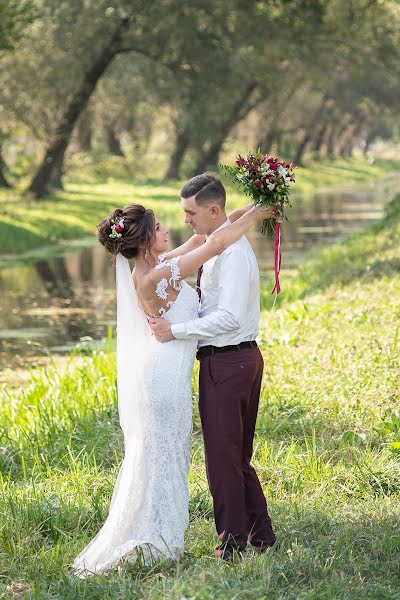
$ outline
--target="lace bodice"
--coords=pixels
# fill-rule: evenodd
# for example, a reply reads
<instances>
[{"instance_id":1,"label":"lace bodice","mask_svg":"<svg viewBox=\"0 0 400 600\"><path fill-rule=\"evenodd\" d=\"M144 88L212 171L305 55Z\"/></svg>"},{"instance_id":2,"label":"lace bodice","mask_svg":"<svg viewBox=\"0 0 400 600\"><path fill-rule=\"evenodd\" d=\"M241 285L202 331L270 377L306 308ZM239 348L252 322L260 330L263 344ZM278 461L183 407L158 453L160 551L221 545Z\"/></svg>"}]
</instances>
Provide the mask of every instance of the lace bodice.
<instances>
[{"instance_id":1,"label":"lace bodice","mask_svg":"<svg viewBox=\"0 0 400 600\"><path fill-rule=\"evenodd\" d=\"M196 317L198 308L199 301L197 293L186 282L181 280L181 273L179 264L181 257L180 255L169 260L165 260L165 254L159 256L159 261L155 269L161 271L163 275L157 284L155 291L158 298L165 301L165 306L159 309L159 315L164 319L168 312L168 320L174 322L173 318L177 318L175 322L188 320ZM174 300L167 300L171 295L172 290L178 292ZM177 303L177 309L172 310Z\"/></svg>"},{"instance_id":2,"label":"lace bodice","mask_svg":"<svg viewBox=\"0 0 400 600\"><path fill-rule=\"evenodd\" d=\"M179 293L182 286L179 263L181 257L179 256L173 258L169 260L165 260L164 255L160 255L159 261L155 268L156 270L169 269L171 277L162 277L156 287L156 295L162 300L166 300L171 295L167 288L171 288ZM159 309L159 313L163 317L168 310L173 306L174 300L166 301L166 306Z\"/></svg>"}]
</instances>

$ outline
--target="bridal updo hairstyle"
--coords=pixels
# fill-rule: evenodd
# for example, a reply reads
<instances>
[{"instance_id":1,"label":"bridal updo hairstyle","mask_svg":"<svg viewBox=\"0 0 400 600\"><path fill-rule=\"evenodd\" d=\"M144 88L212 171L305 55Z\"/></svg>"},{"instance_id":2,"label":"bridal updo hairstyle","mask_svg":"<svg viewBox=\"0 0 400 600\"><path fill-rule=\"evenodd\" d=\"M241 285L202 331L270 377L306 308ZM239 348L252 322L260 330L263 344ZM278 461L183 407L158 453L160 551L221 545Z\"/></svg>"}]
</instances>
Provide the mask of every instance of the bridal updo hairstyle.
<instances>
[{"instance_id":1,"label":"bridal updo hairstyle","mask_svg":"<svg viewBox=\"0 0 400 600\"><path fill-rule=\"evenodd\" d=\"M119 252L127 259L135 258L138 254L140 246L149 251L155 236L155 220L153 211L137 204L129 204L122 208L116 209L107 217L100 222L97 227L99 241L114 258ZM124 219L124 227L120 237L110 237L112 224L122 219Z\"/></svg>"}]
</instances>

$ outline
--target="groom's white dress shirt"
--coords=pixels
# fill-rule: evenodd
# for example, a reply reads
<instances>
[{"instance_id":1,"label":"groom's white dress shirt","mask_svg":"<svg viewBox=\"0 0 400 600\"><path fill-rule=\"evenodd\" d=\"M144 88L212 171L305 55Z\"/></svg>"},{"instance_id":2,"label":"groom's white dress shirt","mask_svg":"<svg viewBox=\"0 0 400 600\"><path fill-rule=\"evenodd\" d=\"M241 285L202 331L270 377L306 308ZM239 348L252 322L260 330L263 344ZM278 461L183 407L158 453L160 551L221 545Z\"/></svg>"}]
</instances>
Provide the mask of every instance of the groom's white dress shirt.
<instances>
[{"instance_id":1,"label":"groom's white dress shirt","mask_svg":"<svg viewBox=\"0 0 400 600\"><path fill-rule=\"evenodd\" d=\"M221 347L255 339L258 335L260 314L260 288L258 264L251 246L246 237L242 236L239 240L232 244L219 255L204 263L200 284L201 294L201 302L199 310L199 318L183 323L176 323L171 326L172 335L178 339L192 338L198 340L199 347L210 345ZM231 225L228 220L216 230Z\"/></svg>"}]
</instances>

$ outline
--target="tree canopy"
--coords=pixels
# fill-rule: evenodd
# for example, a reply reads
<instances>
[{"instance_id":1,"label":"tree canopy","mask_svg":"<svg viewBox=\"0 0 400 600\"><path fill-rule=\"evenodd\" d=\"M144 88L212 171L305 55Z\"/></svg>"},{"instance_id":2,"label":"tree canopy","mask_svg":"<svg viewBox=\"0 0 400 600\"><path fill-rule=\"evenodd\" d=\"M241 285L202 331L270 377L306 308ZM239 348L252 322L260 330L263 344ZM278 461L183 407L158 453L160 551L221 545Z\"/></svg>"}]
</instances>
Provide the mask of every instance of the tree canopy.
<instances>
[{"instance_id":1,"label":"tree canopy","mask_svg":"<svg viewBox=\"0 0 400 600\"><path fill-rule=\"evenodd\" d=\"M400 6L396 0L262 0L258 2L217 0L147 2L142 0L117 0L112 3L96 0L58 2L54 0L0 0L0 139L12 179L32 177L28 189L37 198L49 192L52 186L62 186L62 176L68 169L68 157L77 152L103 152L133 159L144 155L161 140L158 154L166 179L212 167L233 139L249 146L261 145L262 149L282 153L302 163L306 156L349 156L355 147L367 151L375 139L398 136L400 69ZM16 146L26 159L15 159ZM4 172L4 161L0 159L0 171Z\"/></svg>"}]
</instances>

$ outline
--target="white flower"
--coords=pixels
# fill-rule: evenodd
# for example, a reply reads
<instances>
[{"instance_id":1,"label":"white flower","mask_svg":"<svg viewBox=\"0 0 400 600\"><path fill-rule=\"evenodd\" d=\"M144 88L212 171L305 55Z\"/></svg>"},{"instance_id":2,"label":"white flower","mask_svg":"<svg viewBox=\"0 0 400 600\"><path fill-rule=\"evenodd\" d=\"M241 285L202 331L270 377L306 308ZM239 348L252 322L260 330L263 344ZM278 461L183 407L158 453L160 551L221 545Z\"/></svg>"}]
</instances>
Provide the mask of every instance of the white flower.
<instances>
[{"instance_id":1,"label":"white flower","mask_svg":"<svg viewBox=\"0 0 400 600\"><path fill-rule=\"evenodd\" d=\"M275 189L276 185L277 184L272 183L268 183L267 186L270 191L273 191Z\"/></svg>"},{"instance_id":2,"label":"white flower","mask_svg":"<svg viewBox=\"0 0 400 600\"><path fill-rule=\"evenodd\" d=\"M281 175L285 177L287 174L287 169L281 165L278 166L278 171Z\"/></svg>"},{"instance_id":3,"label":"white flower","mask_svg":"<svg viewBox=\"0 0 400 600\"><path fill-rule=\"evenodd\" d=\"M284 177L284 180L285 184L290 184L291 182L291 178L289 177Z\"/></svg>"}]
</instances>

